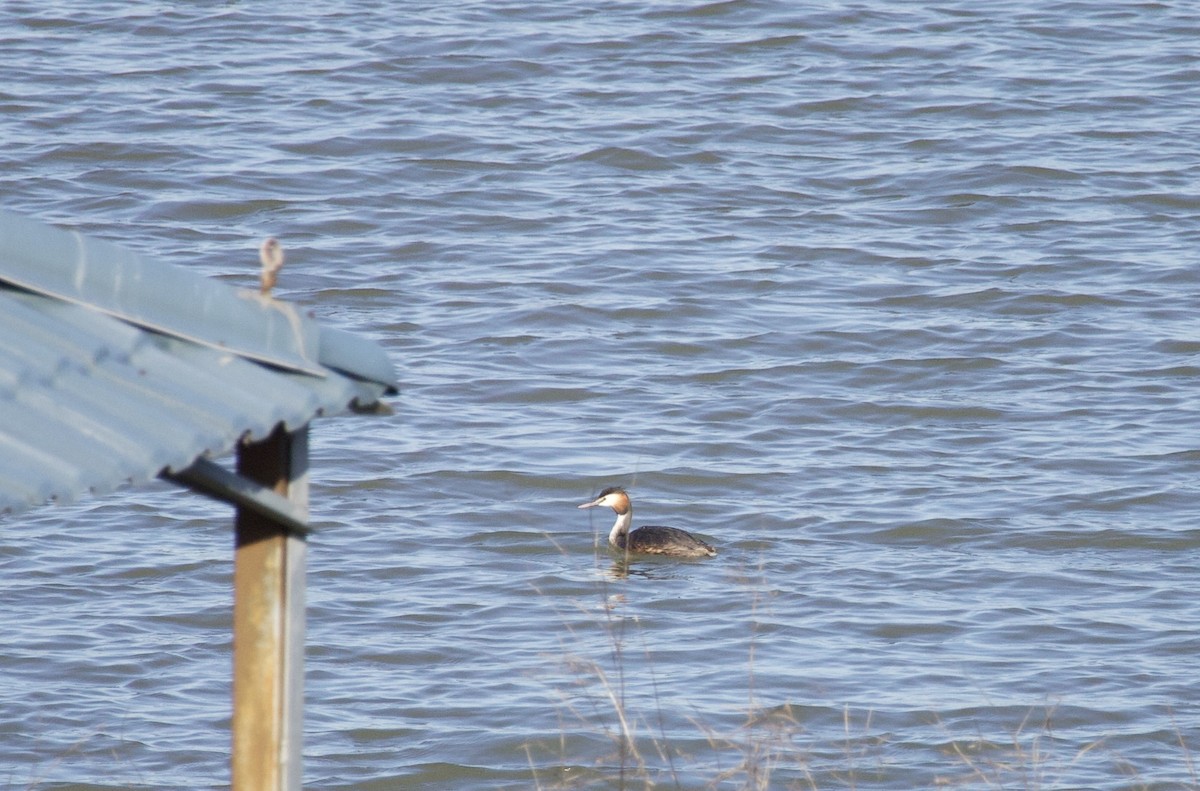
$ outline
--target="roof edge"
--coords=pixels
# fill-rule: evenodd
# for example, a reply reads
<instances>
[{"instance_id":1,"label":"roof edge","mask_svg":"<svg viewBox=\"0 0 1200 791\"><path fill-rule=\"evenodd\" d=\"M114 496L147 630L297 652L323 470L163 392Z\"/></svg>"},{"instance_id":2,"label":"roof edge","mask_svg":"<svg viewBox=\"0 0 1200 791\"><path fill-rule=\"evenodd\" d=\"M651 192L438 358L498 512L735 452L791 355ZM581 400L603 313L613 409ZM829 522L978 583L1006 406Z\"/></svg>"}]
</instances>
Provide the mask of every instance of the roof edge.
<instances>
[{"instance_id":1,"label":"roof edge","mask_svg":"<svg viewBox=\"0 0 1200 791\"><path fill-rule=\"evenodd\" d=\"M319 364L320 326L290 305L248 292L241 292L222 282L142 256L115 244L0 211L0 249L4 257L0 279L17 287L101 311L136 326L210 346L285 369L323 377Z\"/></svg>"},{"instance_id":2,"label":"roof edge","mask_svg":"<svg viewBox=\"0 0 1200 791\"><path fill-rule=\"evenodd\" d=\"M375 343L352 333L327 327L321 327L318 360L320 364L344 374L382 384L386 387L384 395L397 395L398 383L392 363L383 348Z\"/></svg>"}]
</instances>

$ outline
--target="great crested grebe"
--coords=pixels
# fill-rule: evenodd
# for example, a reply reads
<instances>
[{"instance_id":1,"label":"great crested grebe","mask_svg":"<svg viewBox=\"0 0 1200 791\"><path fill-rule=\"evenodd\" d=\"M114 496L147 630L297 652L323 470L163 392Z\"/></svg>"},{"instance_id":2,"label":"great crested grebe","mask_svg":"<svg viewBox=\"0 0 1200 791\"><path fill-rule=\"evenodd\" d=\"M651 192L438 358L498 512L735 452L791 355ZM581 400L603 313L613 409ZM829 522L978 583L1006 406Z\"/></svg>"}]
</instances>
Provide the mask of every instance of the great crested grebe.
<instances>
[{"instance_id":1,"label":"great crested grebe","mask_svg":"<svg viewBox=\"0 0 1200 791\"><path fill-rule=\"evenodd\" d=\"M596 499L579 505L580 509L602 506L608 506L618 515L609 535L609 542L613 547L631 553L654 554L694 558L715 556L717 550L684 530L672 527L647 525L630 531L632 520L632 507L630 498L626 491L619 487L610 487L603 490Z\"/></svg>"}]
</instances>

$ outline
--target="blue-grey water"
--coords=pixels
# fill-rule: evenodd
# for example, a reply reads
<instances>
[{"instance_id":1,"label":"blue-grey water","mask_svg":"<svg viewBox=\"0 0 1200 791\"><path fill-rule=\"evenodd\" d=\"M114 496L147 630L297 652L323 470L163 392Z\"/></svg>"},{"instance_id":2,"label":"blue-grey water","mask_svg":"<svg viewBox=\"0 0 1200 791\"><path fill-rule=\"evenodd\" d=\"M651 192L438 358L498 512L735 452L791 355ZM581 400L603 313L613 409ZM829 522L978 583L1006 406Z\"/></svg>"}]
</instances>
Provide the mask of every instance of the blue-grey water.
<instances>
[{"instance_id":1,"label":"blue-grey water","mask_svg":"<svg viewBox=\"0 0 1200 791\"><path fill-rule=\"evenodd\" d=\"M0 204L243 286L254 282L258 240L277 234L289 252L278 295L388 347L404 382L394 418L331 418L314 423L305 781L319 789L790 788L1172 788L1200 786L1200 603L1197 598L1200 384L1200 9L1187 2L755 2L71 3L50 1L0 7ZM160 483L3 519L0 536L0 788L218 788L228 784L231 569L230 509ZM602 544L612 516L574 508L612 483L631 487L639 521L685 526L719 547L713 561L616 564Z\"/></svg>"}]
</instances>

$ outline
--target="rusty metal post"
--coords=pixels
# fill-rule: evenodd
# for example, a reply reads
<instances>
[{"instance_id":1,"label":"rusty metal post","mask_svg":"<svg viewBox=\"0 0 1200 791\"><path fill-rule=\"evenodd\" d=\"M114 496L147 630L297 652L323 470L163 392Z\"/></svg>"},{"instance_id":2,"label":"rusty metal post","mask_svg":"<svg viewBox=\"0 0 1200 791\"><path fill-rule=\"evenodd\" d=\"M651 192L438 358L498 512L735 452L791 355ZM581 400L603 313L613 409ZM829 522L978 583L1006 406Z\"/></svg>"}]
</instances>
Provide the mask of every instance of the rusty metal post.
<instances>
[{"instance_id":1,"label":"rusty metal post","mask_svg":"<svg viewBox=\"0 0 1200 791\"><path fill-rule=\"evenodd\" d=\"M232 757L232 791L292 791L301 787L303 724L303 663L305 620L305 583L306 537L260 514L239 506L235 519ZM265 440L241 445L236 466L239 475L273 489L307 514L308 490L308 427L289 433L281 425Z\"/></svg>"}]
</instances>

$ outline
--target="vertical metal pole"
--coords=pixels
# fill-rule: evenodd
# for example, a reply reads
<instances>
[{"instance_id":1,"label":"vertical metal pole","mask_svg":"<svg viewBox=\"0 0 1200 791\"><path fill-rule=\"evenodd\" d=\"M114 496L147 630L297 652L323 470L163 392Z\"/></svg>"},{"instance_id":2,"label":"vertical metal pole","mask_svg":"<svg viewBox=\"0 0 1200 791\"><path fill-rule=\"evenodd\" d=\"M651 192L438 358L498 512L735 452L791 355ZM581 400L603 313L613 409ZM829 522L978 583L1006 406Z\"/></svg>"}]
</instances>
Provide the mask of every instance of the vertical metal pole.
<instances>
[{"instance_id":1,"label":"vertical metal pole","mask_svg":"<svg viewBox=\"0 0 1200 791\"><path fill-rule=\"evenodd\" d=\"M238 507L235 519L235 533L232 755L232 791L290 791L301 788L303 725L303 663L305 620L305 581L306 539L266 517ZM307 512L308 492L308 427L289 433L280 426L266 439L240 446L237 468L239 475L273 489Z\"/></svg>"}]
</instances>

